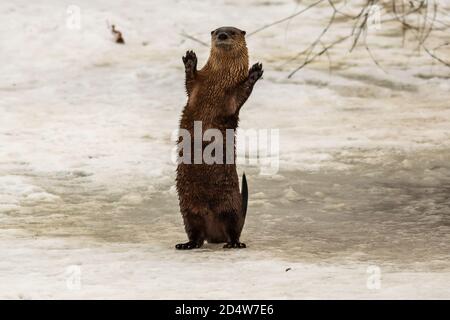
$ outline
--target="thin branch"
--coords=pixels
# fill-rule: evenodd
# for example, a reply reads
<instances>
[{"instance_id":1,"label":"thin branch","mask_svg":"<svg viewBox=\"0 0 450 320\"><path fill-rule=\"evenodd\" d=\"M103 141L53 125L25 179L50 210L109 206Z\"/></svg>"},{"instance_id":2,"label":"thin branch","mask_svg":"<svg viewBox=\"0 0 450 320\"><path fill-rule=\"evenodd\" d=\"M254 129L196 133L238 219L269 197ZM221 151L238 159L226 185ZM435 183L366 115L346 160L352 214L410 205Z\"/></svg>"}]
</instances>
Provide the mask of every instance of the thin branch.
<instances>
[{"instance_id":1,"label":"thin branch","mask_svg":"<svg viewBox=\"0 0 450 320\"><path fill-rule=\"evenodd\" d=\"M335 19L336 15L336 11L334 11L327 25L322 31L321 33L310 46L301 52L300 52L295 56L287 61L286 63L288 63L292 61L297 59L300 56L307 52L308 53L306 59L307 60L310 55L313 51L317 44L318 43L320 42L322 38L327 32L333 23Z\"/></svg>"},{"instance_id":2,"label":"thin branch","mask_svg":"<svg viewBox=\"0 0 450 320\"><path fill-rule=\"evenodd\" d=\"M350 53L355 48L362 32L367 26L367 22L369 17L370 9L373 4L374 0L368 0L367 4L365 5L361 11L361 13L357 20L352 31L352 36L354 33L356 28L358 30L353 42L353 43L350 49ZM361 16L362 17L362 21L358 26L358 23L360 19Z\"/></svg>"},{"instance_id":3,"label":"thin branch","mask_svg":"<svg viewBox=\"0 0 450 320\"><path fill-rule=\"evenodd\" d=\"M341 11L340 10L336 8L336 6L333 2L332 0L328 0L328 2L335 12L336 13L345 17L352 19L356 19L360 17L363 11L356 15L351 15Z\"/></svg>"},{"instance_id":4,"label":"thin branch","mask_svg":"<svg viewBox=\"0 0 450 320\"><path fill-rule=\"evenodd\" d=\"M429 56L436 60L442 64L448 67L450 67L450 62L448 62L437 56L426 47L423 44L422 46L423 48Z\"/></svg>"},{"instance_id":5,"label":"thin branch","mask_svg":"<svg viewBox=\"0 0 450 320\"><path fill-rule=\"evenodd\" d=\"M248 33L247 37L249 37L257 33L270 27L284 22L290 20L295 17L305 12L326 0L320 0L318 1L317 1L305 8L296 13L284 18L271 23L263 26L249 33Z\"/></svg>"},{"instance_id":6,"label":"thin branch","mask_svg":"<svg viewBox=\"0 0 450 320\"><path fill-rule=\"evenodd\" d=\"M327 57L329 69L329 74L333 73L332 72L332 66L331 57L328 51L329 50L325 50L325 53ZM319 42L323 49L325 49L325 44L321 41L319 41Z\"/></svg>"},{"instance_id":7,"label":"thin branch","mask_svg":"<svg viewBox=\"0 0 450 320\"><path fill-rule=\"evenodd\" d=\"M297 72L305 66L307 65L313 61L318 57L325 53L330 49L336 45L346 40L351 37L351 35L347 35L349 36L346 36L337 40L326 46L319 52L314 55L310 58L305 60L302 64L291 72L288 76L288 78L290 78Z\"/></svg>"},{"instance_id":8,"label":"thin branch","mask_svg":"<svg viewBox=\"0 0 450 320\"><path fill-rule=\"evenodd\" d=\"M412 29L418 42L420 47L424 49L425 51L429 56L443 65L447 67L450 67L450 62L445 61L430 50L425 46L425 42L431 32L428 32L425 38L421 38L421 36L420 29L416 30L417 29ZM447 42L443 44L435 48L439 48L448 44L448 42ZM421 6L425 1L426 3L426 0L421 2ZM436 10L437 12L437 8L435 5Z\"/></svg>"},{"instance_id":9,"label":"thin branch","mask_svg":"<svg viewBox=\"0 0 450 320\"><path fill-rule=\"evenodd\" d=\"M203 42L203 41L196 38L195 37L184 32L180 33L180 35L184 37L194 41L204 46L209 47L209 45L205 42Z\"/></svg>"},{"instance_id":10,"label":"thin branch","mask_svg":"<svg viewBox=\"0 0 450 320\"><path fill-rule=\"evenodd\" d=\"M374 56L368 44L367 43L367 37L365 37L364 40L364 45L367 52L368 52L369 56L376 66L385 73L387 73L387 71L383 68L379 62Z\"/></svg>"},{"instance_id":11,"label":"thin branch","mask_svg":"<svg viewBox=\"0 0 450 320\"><path fill-rule=\"evenodd\" d=\"M432 49L434 51L446 46L449 46L450 44L450 42L446 42L446 43L441 44L437 46Z\"/></svg>"}]
</instances>

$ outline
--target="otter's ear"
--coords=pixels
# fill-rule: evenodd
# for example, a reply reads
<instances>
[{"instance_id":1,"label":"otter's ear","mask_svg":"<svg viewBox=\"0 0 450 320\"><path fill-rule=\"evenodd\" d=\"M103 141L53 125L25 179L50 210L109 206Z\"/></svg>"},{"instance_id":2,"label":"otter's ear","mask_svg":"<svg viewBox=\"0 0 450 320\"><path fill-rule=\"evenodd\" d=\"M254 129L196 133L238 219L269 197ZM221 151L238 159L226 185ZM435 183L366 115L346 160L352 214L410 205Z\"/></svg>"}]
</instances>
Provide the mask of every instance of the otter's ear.
<instances>
[{"instance_id":1,"label":"otter's ear","mask_svg":"<svg viewBox=\"0 0 450 320\"><path fill-rule=\"evenodd\" d=\"M241 33L242 35L246 35L246 31L243 31L242 29Z\"/></svg>"},{"instance_id":2,"label":"otter's ear","mask_svg":"<svg viewBox=\"0 0 450 320\"><path fill-rule=\"evenodd\" d=\"M213 35L215 31L214 29L212 32L211 30L211 35Z\"/></svg>"}]
</instances>

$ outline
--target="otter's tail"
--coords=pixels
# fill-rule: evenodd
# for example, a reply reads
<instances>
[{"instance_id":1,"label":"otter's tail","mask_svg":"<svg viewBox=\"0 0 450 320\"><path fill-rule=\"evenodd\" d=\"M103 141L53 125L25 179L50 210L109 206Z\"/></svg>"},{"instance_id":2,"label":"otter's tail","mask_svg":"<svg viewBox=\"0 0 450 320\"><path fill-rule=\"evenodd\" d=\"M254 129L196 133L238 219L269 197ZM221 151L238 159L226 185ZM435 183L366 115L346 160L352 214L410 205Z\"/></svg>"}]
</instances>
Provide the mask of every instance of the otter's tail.
<instances>
[{"instance_id":1,"label":"otter's tail","mask_svg":"<svg viewBox=\"0 0 450 320\"><path fill-rule=\"evenodd\" d=\"M247 211L248 199L248 189L246 177L244 172L242 180L241 194L242 198L242 210L244 219L245 219Z\"/></svg>"}]
</instances>

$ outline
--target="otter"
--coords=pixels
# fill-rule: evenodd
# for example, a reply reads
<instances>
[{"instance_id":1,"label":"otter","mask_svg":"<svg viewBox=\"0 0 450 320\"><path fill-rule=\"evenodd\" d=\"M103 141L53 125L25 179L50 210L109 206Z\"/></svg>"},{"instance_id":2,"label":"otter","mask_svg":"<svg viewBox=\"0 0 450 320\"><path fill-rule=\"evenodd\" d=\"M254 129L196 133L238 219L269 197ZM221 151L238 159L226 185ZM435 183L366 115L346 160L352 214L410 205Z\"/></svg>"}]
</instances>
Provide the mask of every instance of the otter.
<instances>
[{"instance_id":1,"label":"otter","mask_svg":"<svg viewBox=\"0 0 450 320\"><path fill-rule=\"evenodd\" d=\"M185 87L188 98L187 103L182 112L180 123L180 128L188 131L193 138L194 121L202 121L202 133L211 128L219 129L224 136L233 141L223 142L224 146L231 142L233 147L233 156L235 160L235 130L231 138L226 135L226 129L237 129L240 109L249 97L255 84L263 74L262 64L256 63L249 70L249 60L245 37L245 31L232 27L221 27L211 32L211 46L209 59L201 70L197 70L197 57L193 51L188 51L182 59L185 67ZM225 243L224 248L246 248L245 244L240 241L240 235L244 225L247 208L248 195L246 178L244 173L242 181L242 195L239 191L239 181L236 169L235 161L210 164L206 163L202 156L201 163L179 163L177 169L176 185L179 199L180 210L189 242L177 244L175 249L190 249L199 248L203 245L205 240L209 243ZM205 148L204 142L201 147ZM179 156L183 155L181 150Z\"/></svg>"}]
</instances>

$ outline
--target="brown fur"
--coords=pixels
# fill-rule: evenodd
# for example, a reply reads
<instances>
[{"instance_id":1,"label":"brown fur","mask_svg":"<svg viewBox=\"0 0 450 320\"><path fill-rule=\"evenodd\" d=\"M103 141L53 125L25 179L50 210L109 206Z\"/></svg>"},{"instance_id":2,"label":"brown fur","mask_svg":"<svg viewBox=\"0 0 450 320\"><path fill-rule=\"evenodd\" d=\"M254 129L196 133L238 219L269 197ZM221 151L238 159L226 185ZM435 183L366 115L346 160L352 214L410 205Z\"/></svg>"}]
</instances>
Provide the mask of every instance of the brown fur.
<instances>
[{"instance_id":1,"label":"brown fur","mask_svg":"<svg viewBox=\"0 0 450 320\"><path fill-rule=\"evenodd\" d=\"M200 70L196 70L197 59L192 51L187 53L183 60L185 64L186 78L186 89L188 96L188 101L182 113L180 124L180 128L188 130L193 138L194 121L202 121L204 131L210 128L220 129L225 140L222 145L226 146L226 129L237 129L240 109L251 93L254 84L262 74L262 66L257 64L248 70L248 54L245 39L245 32L231 27L222 27L212 32L212 43L210 56L205 66ZM227 247L246 247L238 241L244 224L245 216L239 186L238 177L235 164L225 164L225 149L224 151L224 164L187 164L179 163L177 170L177 186L180 207L189 241L190 242L177 245L177 249L188 249L201 247L205 239L209 242L228 242ZM233 135L233 147L236 140ZM204 148L207 143L202 143Z\"/></svg>"}]
</instances>

